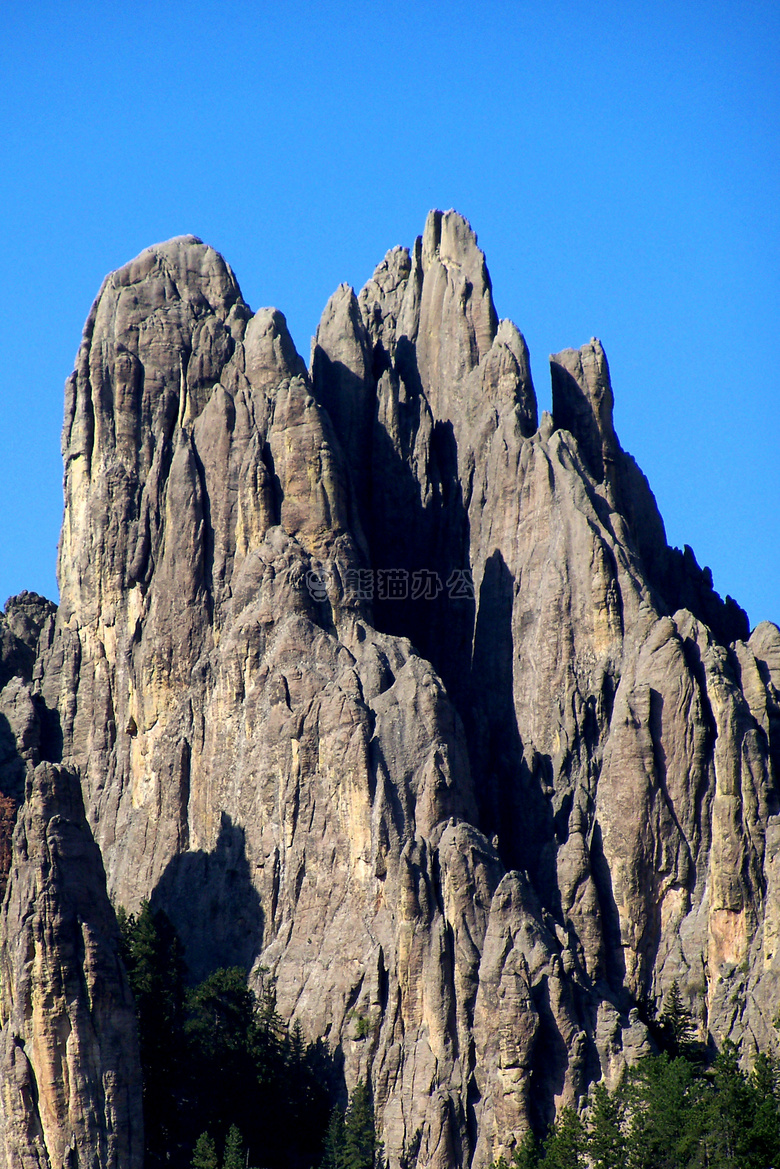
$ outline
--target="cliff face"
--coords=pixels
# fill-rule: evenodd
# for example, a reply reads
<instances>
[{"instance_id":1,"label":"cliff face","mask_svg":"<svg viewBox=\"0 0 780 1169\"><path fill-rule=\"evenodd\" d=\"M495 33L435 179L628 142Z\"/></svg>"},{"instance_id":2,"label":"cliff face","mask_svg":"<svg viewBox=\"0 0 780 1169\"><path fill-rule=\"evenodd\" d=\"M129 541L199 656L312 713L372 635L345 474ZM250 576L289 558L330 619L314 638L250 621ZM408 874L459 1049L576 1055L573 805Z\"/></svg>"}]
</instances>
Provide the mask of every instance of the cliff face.
<instances>
[{"instance_id":1,"label":"cliff face","mask_svg":"<svg viewBox=\"0 0 780 1169\"><path fill-rule=\"evenodd\" d=\"M101 859L84 816L78 777L61 767L42 762L32 773L14 833L14 862L0 922L0 1025L0 1116L3 1130L5 1163L10 1169L52 1169L84 1167L91 1169L140 1169L143 1159L140 1070L134 1004L118 954L118 926L107 896Z\"/></svg>"},{"instance_id":2,"label":"cliff face","mask_svg":"<svg viewBox=\"0 0 780 1169\"><path fill-rule=\"evenodd\" d=\"M191 236L152 248L106 280L90 315L67 395L63 442L66 504L59 564L61 598L28 681L5 684L25 688L39 727L35 750L77 774L113 901L133 909L144 896L167 911L184 940L193 977L226 963L273 970L281 1012L343 1049L347 1084L369 1075L391 1165L420 1137L419 1165L487 1164L510 1138L603 1075L610 1083L648 1041L641 1018L677 978L705 1036L736 1039L747 1055L771 1036L779 962L780 631L766 622L751 634L736 604L720 600L690 551L670 550L648 482L615 437L608 364L598 341L552 357L553 411L539 422L526 345L513 323L497 319L484 257L468 224L453 212L432 212L415 248L391 250L358 297L342 285L325 307L307 371L277 310L249 311L223 258Z\"/></svg>"}]
</instances>

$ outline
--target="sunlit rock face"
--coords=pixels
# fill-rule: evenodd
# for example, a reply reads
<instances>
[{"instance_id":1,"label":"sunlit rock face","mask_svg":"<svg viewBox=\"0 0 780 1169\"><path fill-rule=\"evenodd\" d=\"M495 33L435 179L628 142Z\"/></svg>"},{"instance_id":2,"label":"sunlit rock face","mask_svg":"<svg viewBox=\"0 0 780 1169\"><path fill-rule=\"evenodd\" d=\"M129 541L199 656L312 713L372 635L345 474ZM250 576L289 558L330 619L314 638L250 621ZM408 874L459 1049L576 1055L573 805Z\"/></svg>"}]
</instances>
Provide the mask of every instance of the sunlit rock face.
<instances>
[{"instance_id":1,"label":"sunlit rock face","mask_svg":"<svg viewBox=\"0 0 780 1169\"><path fill-rule=\"evenodd\" d=\"M226 262L189 235L152 248L106 280L91 311L65 400L65 513L59 563L61 603L39 642L27 689L38 727L35 751L77 775L113 902L134 909L144 896L167 911L182 935L193 979L222 964L275 974L281 1012L342 1051L347 1086L368 1075L391 1166L418 1145L420 1166L487 1165L527 1128L646 1050L648 1013L676 979L705 1036L734 1038L747 1054L771 1034L778 969L780 634L772 624L750 631L735 602L722 602L690 551L670 550L649 485L614 433L609 366L599 341L551 357L553 412L539 420L526 343L512 322L498 319L484 256L468 223L454 212L432 212L415 246L390 250L360 294L342 284L326 306L306 369L277 310L250 311Z\"/></svg>"},{"instance_id":2,"label":"sunlit rock face","mask_svg":"<svg viewBox=\"0 0 780 1169\"><path fill-rule=\"evenodd\" d=\"M0 1119L3 1128L0 1155L8 1169L56 1169L79 1166L112 1169L141 1169L143 1162L142 1089L134 1003L119 954L119 930L108 896L100 854L85 818L78 777L63 767L42 762L31 772L14 833L13 861L0 920Z\"/></svg>"}]
</instances>

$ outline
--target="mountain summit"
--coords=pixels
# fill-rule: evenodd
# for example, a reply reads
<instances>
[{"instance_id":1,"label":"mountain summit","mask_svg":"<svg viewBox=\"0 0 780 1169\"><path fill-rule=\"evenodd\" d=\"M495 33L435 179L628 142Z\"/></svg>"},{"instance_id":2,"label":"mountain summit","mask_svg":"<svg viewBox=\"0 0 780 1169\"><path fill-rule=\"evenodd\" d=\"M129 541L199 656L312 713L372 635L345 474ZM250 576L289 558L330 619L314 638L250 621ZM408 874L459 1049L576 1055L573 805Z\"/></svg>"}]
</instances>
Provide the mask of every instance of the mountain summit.
<instances>
[{"instance_id":1,"label":"mountain summit","mask_svg":"<svg viewBox=\"0 0 780 1169\"><path fill-rule=\"evenodd\" d=\"M739 605L719 597L691 551L670 548L649 484L614 432L608 361L598 340L551 357L553 413L539 416L525 339L512 321L498 319L484 256L469 223L454 211L432 211L414 247L390 250L359 294L342 284L325 307L307 370L277 309L250 310L226 261L191 235L152 247L106 279L90 312L64 406L65 511L59 554L60 608L34 597L13 599L0 623L0 789L17 818L1 927L2 1129L7 1166L141 1166L140 1078L111 906L163 908L180 935L193 980L224 966L243 966L253 987L270 971L282 1016L339 1053L347 1089L368 1080L391 1169L416 1156L420 1168L485 1167L530 1125L543 1123L649 1049L647 1022L675 982L704 1042L735 1041L747 1058L772 1035L780 957L780 630L766 622L751 633Z\"/></svg>"}]
</instances>

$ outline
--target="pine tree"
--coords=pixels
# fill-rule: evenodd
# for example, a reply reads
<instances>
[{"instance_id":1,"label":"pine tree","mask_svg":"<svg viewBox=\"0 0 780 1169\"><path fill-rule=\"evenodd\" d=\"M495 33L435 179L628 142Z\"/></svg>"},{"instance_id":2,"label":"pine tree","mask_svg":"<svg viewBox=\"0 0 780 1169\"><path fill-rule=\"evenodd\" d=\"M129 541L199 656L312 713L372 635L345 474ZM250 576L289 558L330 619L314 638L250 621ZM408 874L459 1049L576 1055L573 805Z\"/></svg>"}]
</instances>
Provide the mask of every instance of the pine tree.
<instances>
[{"instance_id":1,"label":"pine tree","mask_svg":"<svg viewBox=\"0 0 780 1169\"><path fill-rule=\"evenodd\" d=\"M332 1111L324 1142L324 1155L320 1169L344 1169L345 1125L344 1111L337 1105Z\"/></svg>"},{"instance_id":2,"label":"pine tree","mask_svg":"<svg viewBox=\"0 0 780 1169\"><path fill-rule=\"evenodd\" d=\"M558 1116L544 1144L544 1156L540 1163L541 1169L585 1169L585 1159L586 1135L584 1127L576 1111L569 1107L564 1107Z\"/></svg>"},{"instance_id":3,"label":"pine tree","mask_svg":"<svg viewBox=\"0 0 780 1169\"><path fill-rule=\"evenodd\" d=\"M207 1132L203 1132L199 1137L196 1143L191 1164L191 1169L219 1169L218 1161L215 1144L211 1137Z\"/></svg>"},{"instance_id":4,"label":"pine tree","mask_svg":"<svg viewBox=\"0 0 780 1169\"><path fill-rule=\"evenodd\" d=\"M631 1169L680 1169L697 1164L698 1150L704 1147L703 1139L707 1129L706 1085L697 1074L695 1066L683 1058L671 1059L664 1053L659 1056L648 1056L629 1071L626 1083L622 1091L628 1117L627 1162Z\"/></svg>"},{"instance_id":5,"label":"pine tree","mask_svg":"<svg viewBox=\"0 0 780 1169\"><path fill-rule=\"evenodd\" d=\"M529 1131L524 1136L521 1142L515 1149L512 1156L511 1169L537 1169L541 1162L542 1153L538 1142L533 1133Z\"/></svg>"},{"instance_id":6,"label":"pine tree","mask_svg":"<svg viewBox=\"0 0 780 1169\"><path fill-rule=\"evenodd\" d=\"M374 1169L377 1144L374 1122L373 1105L370 1088L362 1079L357 1085L351 1097L345 1118L343 1169Z\"/></svg>"},{"instance_id":7,"label":"pine tree","mask_svg":"<svg viewBox=\"0 0 780 1169\"><path fill-rule=\"evenodd\" d=\"M780 1069L777 1061L762 1053L757 1058L749 1082L751 1095L753 1099L751 1110L751 1122L748 1138L754 1163L761 1167L780 1164Z\"/></svg>"},{"instance_id":8,"label":"pine tree","mask_svg":"<svg viewBox=\"0 0 780 1169\"><path fill-rule=\"evenodd\" d=\"M146 1166L150 1169L167 1164L170 1154L181 1145L181 1113L178 1104L182 1089L184 1057L183 1023L184 1019L184 967L180 943L167 916L162 911L153 911L148 901L143 901L137 916L118 913L122 952L136 1005L143 1079L143 1098L146 1147Z\"/></svg>"},{"instance_id":9,"label":"pine tree","mask_svg":"<svg viewBox=\"0 0 780 1169\"><path fill-rule=\"evenodd\" d=\"M665 1000L664 1008L659 1020L662 1044L673 1057L689 1054L695 1035L695 1028L691 1012L685 1008L677 981L674 980Z\"/></svg>"},{"instance_id":10,"label":"pine tree","mask_svg":"<svg viewBox=\"0 0 780 1169\"><path fill-rule=\"evenodd\" d=\"M231 1125L226 1139L223 1162L223 1169L245 1169L245 1153L243 1141L239 1130L236 1125Z\"/></svg>"},{"instance_id":11,"label":"pine tree","mask_svg":"<svg viewBox=\"0 0 780 1169\"><path fill-rule=\"evenodd\" d=\"M594 1169L624 1169L626 1161L626 1142L622 1127L624 1110L621 1098L616 1093L610 1094L603 1083L597 1083L594 1089L588 1115L589 1129L587 1143L588 1152Z\"/></svg>"},{"instance_id":12,"label":"pine tree","mask_svg":"<svg viewBox=\"0 0 780 1169\"><path fill-rule=\"evenodd\" d=\"M742 1169L751 1162L751 1148L750 1131L753 1114L754 1099L747 1077L740 1067L737 1049L731 1041L726 1040L716 1058L713 1071L713 1085L715 1090L709 1110L708 1127L710 1136L709 1147L720 1169Z\"/></svg>"}]
</instances>

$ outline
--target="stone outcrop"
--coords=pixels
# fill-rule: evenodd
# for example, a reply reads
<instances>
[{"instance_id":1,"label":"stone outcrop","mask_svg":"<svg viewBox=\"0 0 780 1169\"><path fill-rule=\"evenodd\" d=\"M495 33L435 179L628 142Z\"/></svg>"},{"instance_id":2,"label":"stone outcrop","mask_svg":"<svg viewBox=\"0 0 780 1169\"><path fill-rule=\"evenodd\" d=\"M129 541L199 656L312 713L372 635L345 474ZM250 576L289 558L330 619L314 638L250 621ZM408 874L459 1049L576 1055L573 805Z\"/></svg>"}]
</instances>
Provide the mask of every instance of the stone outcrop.
<instances>
[{"instance_id":1,"label":"stone outcrop","mask_svg":"<svg viewBox=\"0 0 780 1169\"><path fill-rule=\"evenodd\" d=\"M34 694L33 676L38 653L48 642L52 634L56 605L34 593L24 592L7 600L4 612L0 613L0 903L4 894L11 861L11 838L18 808L23 798L26 774L40 761L42 740L45 751L52 730L51 721Z\"/></svg>"},{"instance_id":2,"label":"stone outcrop","mask_svg":"<svg viewBox=\"0 0 780 1169\"><path fill-rule=\"evenodd\" d=\"M134 909L144 896L167 911L182 936L193 979L225 963L274 973L281 1012L342 1051L347 1086L368 1075L392 1169L415 1147L419 1166L486 1165L523 1132L648 1048L647 1019L676 979L707 1040L735 1039L747 1057L771 1037L778 972L780 631L767 623L750 633L744 612L718 596L691 551L670 549L649 485L614 433L610 373L599 341L552 357L553 411L539 420L526 343L516 326L497 317L484 256L468 223L454 212L432 212L413 249L393 248L358 295L342 284L326 306L306 371L278 310L250 311L226 262L193 236L155 246L106 280L91 311L65 401L65 515L59 560L60 607L45 629L29 683L40 730L36 751L76 774L113 901Z\"/></svg>"},{"instance_id":3,"label":"stone outcrop","mask_svg":"<svg viewBox=\"0 0 780 1169\"><path fill-rule=\"evenodd\" d=\"M4 1163L10 1169L57 1169L80 1166L92 1169L140 1169L143 1159L140 1068L133 1001L119 956L119 936L114 913L107 896L101 860L84 815L78 778L62 767L42 762L32 774L14 834L14 860L2 912L2 943L0 950L0 1093Z\"/></svg>"}]
</instances>

